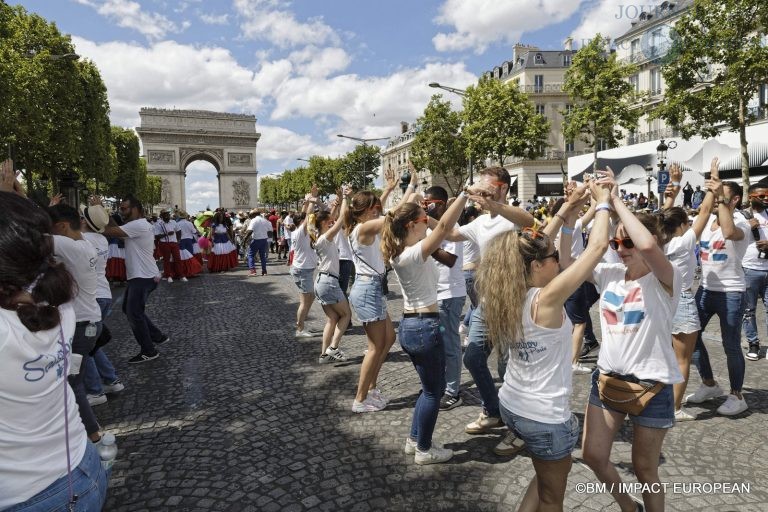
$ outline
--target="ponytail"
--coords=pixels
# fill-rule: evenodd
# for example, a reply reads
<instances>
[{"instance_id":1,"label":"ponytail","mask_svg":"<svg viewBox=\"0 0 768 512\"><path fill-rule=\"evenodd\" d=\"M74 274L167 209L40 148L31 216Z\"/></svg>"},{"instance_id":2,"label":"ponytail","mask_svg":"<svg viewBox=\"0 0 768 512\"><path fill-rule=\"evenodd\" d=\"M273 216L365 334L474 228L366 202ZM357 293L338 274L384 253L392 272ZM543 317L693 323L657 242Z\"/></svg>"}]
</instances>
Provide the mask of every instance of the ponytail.
<instances>
[{"instance_id":1,"label":"ponytail","mask_svg":"<svg viewBox=\"0 0 768 512\"><path fill-rule=\"evenodd\" d=\"M405 239L407 236L407 224L417 219L422 207L414 203L405 203L387 212L384 219L384 223L381 234L381 242L380 246L385 262L388 263L402 253L405 248Z\"/></svg>"}]
</instances>

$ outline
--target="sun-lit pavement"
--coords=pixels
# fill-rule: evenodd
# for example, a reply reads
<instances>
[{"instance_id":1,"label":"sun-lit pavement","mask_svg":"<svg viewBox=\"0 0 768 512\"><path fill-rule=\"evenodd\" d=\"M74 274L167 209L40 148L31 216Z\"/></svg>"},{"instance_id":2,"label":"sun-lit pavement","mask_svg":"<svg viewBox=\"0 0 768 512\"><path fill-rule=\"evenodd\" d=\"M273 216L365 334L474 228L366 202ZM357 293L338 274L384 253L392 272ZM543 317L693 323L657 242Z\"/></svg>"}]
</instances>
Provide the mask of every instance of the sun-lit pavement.
<instances>
[{"instance_id":1,"label":"sun-lit pavement","mask_svg":"<svg viewBox=\"0 0 768 512\"><path fill-rule=\"evenodd\" d=\"M248 278L242 266L237 272L202 276L185 283L161 284L148 305L149 316L171 337L157 360L132 366L125 361L138 350L118 306L108 321L116 339L106 348L127 387L95 410L104 428L117 434L120 451L112 475L106 511L159 510L297 511L302 510L456 510L479 511L513 510L534 471L526 453L510 459L494 455L492 449L500 435L470 436L462 428L480 412L474 386L467 391L464 406L440 414L435 437L457 452L454 458L444 465L418 466L402 450L419 386L416 372L396 343L381 373L379 385L393 401L385 411L355 416L350 410L365 343L359 323L341 343L351 361L337 365L317 365L320 338L298 341L292 338L297 292L283 263L272 260L266 277ZM666 436L660 478L668 485L667 510L768 511L768 428L768 361L747 362L745 393L751 411L734 419L714 414L718 401L693 408L700 420L679 424ZM591 471L580 463L577 449L566 496L565 510L619 510L610 496L588 486L598 482ZM635 482L631 467L630 425L620 431L612 456L626 482ZM720 384L727 385L725 359L717 339L719 326L712 324L705 335ZM582 420L590 375L574 376L574 409ZM400 317L401 300L395 284L388 306L395 322ZM320 307L314 304L308 325L319 330L324 320ZM726 492L709 484L740 484ZM699 386L698 376L693 369L692 390ZM115 299L120 299L122 288L114 287Z\"/></svg>"}]
</instances>

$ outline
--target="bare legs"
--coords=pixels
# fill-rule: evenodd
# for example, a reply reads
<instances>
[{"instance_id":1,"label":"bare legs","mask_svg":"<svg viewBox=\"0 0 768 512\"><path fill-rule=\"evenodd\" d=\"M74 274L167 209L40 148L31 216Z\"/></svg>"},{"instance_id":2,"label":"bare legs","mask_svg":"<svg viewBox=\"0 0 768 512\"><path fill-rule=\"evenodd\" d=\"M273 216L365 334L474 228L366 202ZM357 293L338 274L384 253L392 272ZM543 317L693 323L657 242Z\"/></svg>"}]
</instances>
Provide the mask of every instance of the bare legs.
<instances>
[{"instance_id":1,"label":"bare legs","mask_svg":"<svg viewBox=\"0 0 768 512\"><path fill-rule=\"evenodd\" d=\"M681 410L682 402L688 384L690 367L692 356L695 348L698 332L693 333L687 333L673 334L672 338L675 353L680 370L684 378L684 382L673 385L674 395L675 410Z\"/></svg>"},{"instance_id":2,"label":"bare legs","mask_svg":"<svg viewBox=\"0 0 768 512\"><path fill-rule=\"evenodd\" d=\"M553 461L548 461L532 458L533 463L536 474L530 483L517 512L534 512L538 511L547 512L559 512L563 510L563 504L567 482L567 478L572 465L572 459L570 454L565 458Z\"/></svg>"},{"instance_id":3,"label":"bare legs","mask_svg":"<svg viewBox=\"0 0 768 512\"><path fill-rule=\"evenodd\" d=\"M574 364L578 364L582 348L585 330L586 330L586 323L573 324L572 337L573 356L572 363Z\"/></svg>"},{"instance_id":4,"label":"bare legs","mask_svg":"<svg viewBox=\"0 0 768 512\"><path fill-rule=\"evenodd\" d=\"M623 423L625 414L616 412L591 405L587 405L582 447L584 461L593 470L600 481L607 484L609 488L618 489L618 484L622 481L615 467L610 460L610 453L615 435ZM661 448L667 429L656 429L635 425L632 446L632 463L639 482L643 484L659 483L658 468ZM643 493L643 501L648 512L664 511L664 492L658 493ZM611 492L623 512L635 512L637 506L627 493Z\"/></svg>"},{"instance_id":5,"label":"bare legs","mask_svg":"<svg viewBox=\"0 0 768 512\"><path fill-rule=\"evenodd\" d=\"M324 305L323 309L327 317L327 320L323 331L323 335L321 355L325 354L326 349L330 346L334 348L338 348L342 336L345 332L351 318L351 310L347 301L343 301L338 303L329 305Z\"/></svg>"},{"instance_id":6,"label":"bare legs","mask_svg":"<svg viewBox=\"0 0 768 512\"><path fill-rule=\"evenodd\" d=\"M307 317L313 301L314 301L314 293L300 293L300 301L299 306L297 310L296 317L296 326L297 330L302 331L304 330L304 324Z\"/></svg>"},{"instance_id":7,"label":"bare legs","mask_svg":"<svg viewBox=\"0 0 768 512\"><path fill-rule=\"evenodd\" d=\"M375 389L379 372L395 340L395 334L391 319L388 314L386 319L381 321L365 323L364 327L368 340L368 350L363 359L360 374L357 392L355 399L359 402L364 401L367 397L369 389Z\"/></svg>"}]
</instances>

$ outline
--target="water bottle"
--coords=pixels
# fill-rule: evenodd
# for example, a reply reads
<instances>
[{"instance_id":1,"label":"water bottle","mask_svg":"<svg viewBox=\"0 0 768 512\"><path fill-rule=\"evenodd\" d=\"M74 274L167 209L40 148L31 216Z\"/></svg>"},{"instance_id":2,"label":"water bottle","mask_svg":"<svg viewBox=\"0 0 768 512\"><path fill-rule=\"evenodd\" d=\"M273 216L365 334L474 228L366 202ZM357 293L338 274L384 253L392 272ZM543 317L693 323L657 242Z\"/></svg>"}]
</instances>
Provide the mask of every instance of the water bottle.
<instances>
[{"instance_id":1,"label":"water bottle","mask_svg":"<svg viewBox=\"0 0 768 512\"><path fill-rule=\"evenodd\" d=\"M97 443L95 443L100 456L102 466L106 470L110 469L114 463L118 450L115 437L112 433L105 433Z\"/></svg>"}]
</instances>

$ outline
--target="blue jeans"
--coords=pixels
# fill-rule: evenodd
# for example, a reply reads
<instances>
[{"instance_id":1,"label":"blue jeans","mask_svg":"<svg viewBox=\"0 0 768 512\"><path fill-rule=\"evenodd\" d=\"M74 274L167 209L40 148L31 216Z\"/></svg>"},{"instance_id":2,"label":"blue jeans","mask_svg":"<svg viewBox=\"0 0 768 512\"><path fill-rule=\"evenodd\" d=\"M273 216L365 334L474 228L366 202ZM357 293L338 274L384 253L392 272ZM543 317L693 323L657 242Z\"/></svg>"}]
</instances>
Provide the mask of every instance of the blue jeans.
<instances>
[{"instance_id":1,"label":"blue jeans","mask_svg":"<svg viewBox=\"0 0 768 512\"><path fill-rule=\"evenodd\" d=\"M696 366L702 379L706 380L714 378L707 350L702 340L702 333L705 329L709 321L715 313L719 318L722 337L722 343L726 355L731 391L741 392L745 373L745 359L740 345L741 341L741 331L744 307L743 294L739 292L718 292L706 290L699 286L695 298L701 326L692 360Z\"/></svg>"},{"instance_id":2,"label":"blue jeans","mask_svg":"<svg viewBox=\"0 0 768 512\"><path fill-rule=\"evenodd\" d=\"M463 360L464 365L471 373L482 399L484 410L489 417L500 417L498 395L493 378L488 367L488 360L491 350L491 346L487 339L487 332L482 310L482 306L478 306L472 314L467 346L464 353ZM499 377L503 379L506 366L506 359L499 359L498 366Z\"/></svg>"},{"instance_id":3,"label":"blue jeans","mask_svg":"<svg viewBox=\"0 0 768 512\"><path fill-rule=\"evenodd\" d=\"M353 260L349 260L339 259L339 285L346 298L348 297L348 293L350 281L351 276L353 276L355 271Z\"/></svg>"},{"instance_id":4,"label":"blue jeans","mask_svg":"<svg viewBox=\"0 0 768 512\"><path fill-rule=\"evenodd\" d=\"M417 448L422 451L428 451L431 447L433 434L439 410L440 400L445 390L445 354L438 318L403 318L399 324L398 337L401 347L409 356L421 380L422 390L416 402L413 418L410 438L417 440Z\"/></svg>"},{"instance_id":5,"label":"blue jeans","mask_svg":"<svg viewBox=\"0 0 768 512\"><path fill-rule=\"evenodd\" d=\"M248 268L251 270L255 270L255 257L258 252L262 270L262 273L266 273L267 252L268 246L268 239L260 239L258 240L253 240L249 243L247 258Z\"/></svg>"},{"instance_id":6,"label":"blue jeans","mask_svg":"<svg viewBox=\"0 0 768 512\"><path fill-rule=\"evenodd\" d=\"M89 354L93 348L101 328L101 322L94 322L82 321L76 323L75 330L72 342L72 352L82 356L79 372L75 375L68 376L68 380L76 399L81 419L88 435L90 435L100 430L99 424L87 399L87 395L84 382L85 371L87 363L90 358ZM93 336L87 336L86 333L90 325L95 325L96 331Z\"/></svg>"},{"instance_id":7,"label":"blue jeans","mask_svg":"<svg viewBox=\"0 0 768 512\"><path fill-rule=\"evenodd\" d=\"M73 510L77 512L89 512L101 510L105 501L108 484L109 472L103 469L97 449L93 443L86 441L87 445L86 450L79 465L72 468L72 491L78 498ZM4 512L66 512L69 499L69 483L68 476L64 475L38 494L19 504L15 505Z\"/></svg>"},{"instance_id":8,"label":"blue jeans","mask_svg":"<svg viewBox=\"0 0 768 512\"><path fill-rule=\"evenodd\" d=\"M462 312L466 297L454 297L447 299L439 300L438 304L444 344L445 360L446 394L456 397L459 393L460 380L462 367L461 352L461 341L458 330L458 326L461 321Z\"/></svg>"},{"instance_id":9,"label":"blue jeans","mask_svg":"<svg viewBox=\"0 0 768 512\"><path fill-rule=\"evenodd\" d=\"M126 314L127 320L136 340L141 348L141 353L147 355L154 355L156 351L154 342L164 339L164 334L157 328L145 313L146 303L150 294L157 288L157 282L151 278L136 278L127 280L127 285L121 310Z\"/></svg>"},{"instance_id":10,"label":"blue jeans","mask_svg":"<svg viewBox=\"0 0 768 512\"><path fill-rule=\"evenodd\" d=\"M464 317L463 322L465 326L469 327L472 313L477 306L477 293L475 289L475 278L476 270L464 270L465 288L470 301L470 305Z\"/></svg>"},{"instance_id":11,"label":"blue jeans","mask_svg":"<svg viewBox=\"0 0 768 512\"><path fill-rule=\"evenodd\" d=\"M84 383L87 394L96 395L103 393L102 382L112 383L118 379L113 365L101 348L97 348L87 360L85 366ZM111 308L112 300L107 298L97 298L96 300L100 307L102 316L102 334L106 327L104 324L106 318L111 312Z\"/></svg>"},{"instance_id":12,"label":"blue jeans","mask_svg":"<svg viewBox=\"0 0 768 512\"><path fill-rule=\"evenodd\" d=\"M746 292L744 296L744 305L743 328L748 343L759 343L756 321L756 307L758 298L762 298L763 303L766 307L768 313L768 271L764 271L744 268L746 283Z\"/></svg>"}]
</instances>

